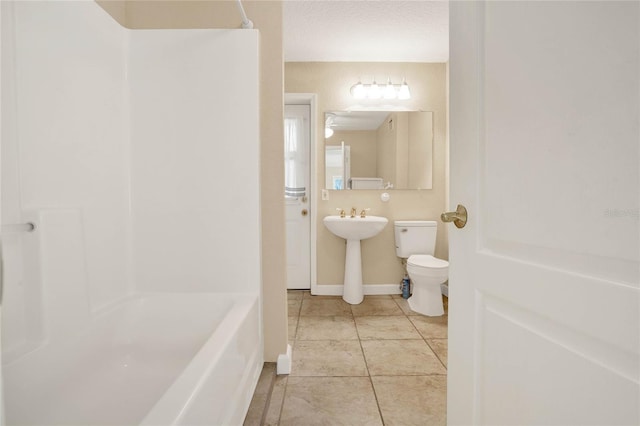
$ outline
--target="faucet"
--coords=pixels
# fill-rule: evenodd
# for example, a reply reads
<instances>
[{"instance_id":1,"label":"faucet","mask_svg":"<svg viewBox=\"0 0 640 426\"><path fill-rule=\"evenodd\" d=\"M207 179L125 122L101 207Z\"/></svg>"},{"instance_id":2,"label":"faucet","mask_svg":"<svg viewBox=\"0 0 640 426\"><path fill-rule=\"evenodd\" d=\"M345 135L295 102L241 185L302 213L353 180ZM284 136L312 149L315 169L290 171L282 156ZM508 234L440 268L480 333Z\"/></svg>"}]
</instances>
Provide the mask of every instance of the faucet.
<instances>
[{"instance_id":1,"label":"faucet","mask_svg":"<svg viewBox=\"0 0 640 426\"><path fill-rule=\"evenodd\" d=\"M370 210L370 208L366 208L361 211L360 216L361 218L365 218L366 216L366 212Z\"/></svg>"},{"instance_id":2,"label":"faucet","mask_svg":"<svg viewBox=\"0 0 640 426\"><path fill-rule=\"evenodd\" d=\"M345 216L345 210L340 208L335 208L340 212L339 214L341 218L344 218Z\"/></svg>"},{"instance_id":3,"label":"faucet","mask_svg":"<svg viewBox=\"0 0 640 426\"><path fill-rule=\"evenodd\" d=\"M355 218L356 214L356 208L354 207L352 207L350 216L351 218Z\"/></svg>"}]
</instances>

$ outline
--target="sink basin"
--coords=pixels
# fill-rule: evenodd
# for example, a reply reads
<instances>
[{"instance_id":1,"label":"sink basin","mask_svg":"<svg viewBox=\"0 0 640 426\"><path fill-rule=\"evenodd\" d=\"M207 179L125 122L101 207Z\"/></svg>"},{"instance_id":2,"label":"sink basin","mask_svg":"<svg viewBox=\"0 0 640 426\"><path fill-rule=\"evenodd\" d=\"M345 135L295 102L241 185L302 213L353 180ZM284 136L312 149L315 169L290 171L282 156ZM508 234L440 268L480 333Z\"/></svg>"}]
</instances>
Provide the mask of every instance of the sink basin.
<instances>
[{"instance_id":1,"label":"sink basin","mask_svg":"<svg viewBox=\"0 0 640 426\"><path fill-rule=\"evenodd\" d=\"M376 216L368 216L363 218L359 216L352 218L348 216L343 218L337 215L327 216L322 220L326 227L335 235L345 239L361 240L373 237L383 230L388 222L388 218Z\"/></svg>"},{"instance_id":2,"label":"sink basin","mask_svg":"<svg viewBox=\"0 0 640 426\"><path fill-rule=\"evenodd\" d=\"M342 217L335 215L333 216L326 216L323 220L326 227L334 234L339 237L346 239L345 268L343 291L343 298L347 303L354 304L358 304L362 302L364 297L363 291L362 272L361 249L361 240L373 237L382 231L388 222L387 218L376 216L368 216L363 218L359 216L353 217Z\"/></svg>"}]
</instances>

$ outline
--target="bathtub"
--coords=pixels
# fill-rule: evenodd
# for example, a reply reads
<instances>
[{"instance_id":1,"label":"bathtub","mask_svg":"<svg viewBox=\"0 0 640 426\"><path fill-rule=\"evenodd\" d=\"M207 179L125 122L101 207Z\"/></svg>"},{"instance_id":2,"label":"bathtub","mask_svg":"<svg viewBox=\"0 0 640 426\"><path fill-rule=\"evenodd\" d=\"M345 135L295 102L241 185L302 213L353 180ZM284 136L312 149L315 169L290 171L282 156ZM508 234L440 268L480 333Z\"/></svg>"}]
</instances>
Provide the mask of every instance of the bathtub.
<instances>
[{"instance_id":1,"label":"bathtub","mask_svg":"<svg viewBox=\"0 0 640 426\"><path fill-rule=\"evenodd\" d=\"M261 370L263 361L258 296L251 294L200 294L143 294L132 296L99 312L73 336L53 342L46 342L36 349L3 366L6 425L229 425L242 424Z\"/></svg>"}]
</instances>

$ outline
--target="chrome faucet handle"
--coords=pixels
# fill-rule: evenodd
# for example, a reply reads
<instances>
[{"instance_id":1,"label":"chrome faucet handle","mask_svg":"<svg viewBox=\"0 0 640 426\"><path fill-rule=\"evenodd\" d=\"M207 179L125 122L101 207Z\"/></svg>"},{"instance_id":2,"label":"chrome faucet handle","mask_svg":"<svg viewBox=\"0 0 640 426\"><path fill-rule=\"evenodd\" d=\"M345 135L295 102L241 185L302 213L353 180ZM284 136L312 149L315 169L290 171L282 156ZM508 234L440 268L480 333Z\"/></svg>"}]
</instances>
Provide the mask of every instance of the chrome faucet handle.
<instances>
[{"instance_id":1,"label":"chrome faucet handle","mask_svg":"<svg viewBox=\"0 0 640 426\"><path fill-rule=\"evenodd\" d=\"M365 218L366 216L366 212L370 210L370 208L366 208L361 211L360 216L361 218Z\"/></svg>"},{"instance_id":2,"label":"chrome faucet handle","mask_svg":"<svg viewBox=\"0 0 640 426\"><path fill-rule=\"evenodd\" d=\"M344 209L338 208L335 209L340 212L339 214L341 218L344 218L345 217L345 213Z\"/></svg>"},{"instance_id":3,"label":"chrome faucet handle","mask_svg":"<svg viewBox=\"0 0 640 426\"><path fill-rule=\"evenodd\" d=\"M351 218L355 218L356 214L357 211L355 207L352 207L350 216Z\"/></svg>"}]
</instances>

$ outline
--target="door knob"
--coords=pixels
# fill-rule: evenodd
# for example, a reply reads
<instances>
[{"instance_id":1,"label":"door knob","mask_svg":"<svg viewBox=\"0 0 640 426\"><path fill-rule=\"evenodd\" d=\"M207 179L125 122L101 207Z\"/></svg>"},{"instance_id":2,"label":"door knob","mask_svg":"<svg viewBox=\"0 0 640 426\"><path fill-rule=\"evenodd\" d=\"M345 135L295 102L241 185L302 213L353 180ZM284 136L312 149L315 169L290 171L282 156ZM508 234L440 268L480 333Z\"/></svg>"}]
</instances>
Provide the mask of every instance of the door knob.
<instances>
[{"instance_id":1,"label":"door knob","mask_svg":"<svg viewBox=\"0 0 640 426\"><path fill-rule=\"evenodd\" d=\"M302 209L301 214L303 215L301 216L306 216L308 214L308 210L306 209Z\"/></svg>"},{"instance_id":2,"label":"door knob","mask_svg":"<svg viewBox=\"0 0 640 426\"><path fill-rule=\"evenodd\" d=\"M467 211L464 206L459 204L455 212L445 212L441 214L441 220L444 222L453 222L457 228L462 228L466 225L467 219Z\"/></svg>"}]
</instances>

